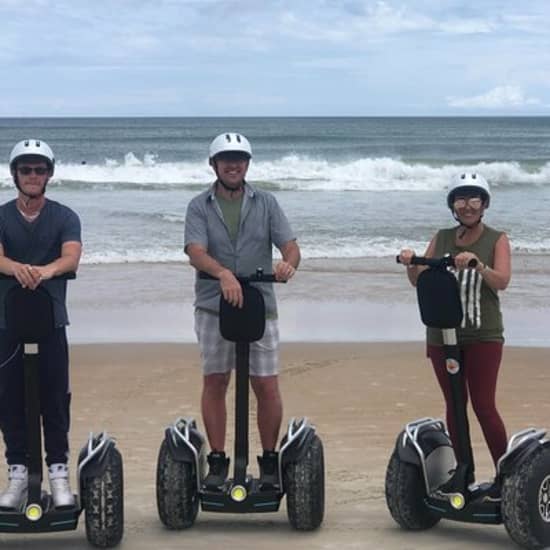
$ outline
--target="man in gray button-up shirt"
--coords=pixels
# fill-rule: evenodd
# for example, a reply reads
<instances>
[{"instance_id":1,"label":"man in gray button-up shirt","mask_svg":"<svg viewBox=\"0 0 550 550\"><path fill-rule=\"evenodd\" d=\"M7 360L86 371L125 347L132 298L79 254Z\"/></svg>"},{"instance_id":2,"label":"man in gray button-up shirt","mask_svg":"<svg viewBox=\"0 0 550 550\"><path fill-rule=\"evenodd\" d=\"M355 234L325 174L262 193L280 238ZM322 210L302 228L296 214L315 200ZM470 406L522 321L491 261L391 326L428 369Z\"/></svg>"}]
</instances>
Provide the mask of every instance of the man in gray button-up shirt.
<instances>
[{"instance_id":1,"label":"man in gray button-up shirt","mask_svg":"<svg viewBox=\"0 0 550 550\"><path fill-rule=\"evenodd\" d=\"M194 267L215 277L218 281L196 279L195 326L202 355L204 379L202 397L202 414L212 452L208 455L209 473L205 480L206 486L211 489L220 487L228 475L229 459L225 457L226 408L225 399L231 371L234 365L234 344L223 339L219 332L217 315L221 293L228 302L242 308L243 298L241 286L234 275L248 275L260 267L267 273L274 272L277 280L286 281L293 276L300 260L300 251L286 217L272 194L252 187L244 181L252 154L248 140L240 134L226 132L214 139L210 147L210 163L218 178L210 188L193 199L188 206L185 224L185 251ZM275 451L282 418L282 403L278 385L278 335L276 302L272 284L261 284L258 289L263 293L266 305L266 329L263 339L250 345L250 380L257 399L257 417L263 452L260 462L260 482L267 487L277 482L277 455ZM273 266L272 250L274 244L280 251L283 259Z\"/></svg>"}]
</instances>

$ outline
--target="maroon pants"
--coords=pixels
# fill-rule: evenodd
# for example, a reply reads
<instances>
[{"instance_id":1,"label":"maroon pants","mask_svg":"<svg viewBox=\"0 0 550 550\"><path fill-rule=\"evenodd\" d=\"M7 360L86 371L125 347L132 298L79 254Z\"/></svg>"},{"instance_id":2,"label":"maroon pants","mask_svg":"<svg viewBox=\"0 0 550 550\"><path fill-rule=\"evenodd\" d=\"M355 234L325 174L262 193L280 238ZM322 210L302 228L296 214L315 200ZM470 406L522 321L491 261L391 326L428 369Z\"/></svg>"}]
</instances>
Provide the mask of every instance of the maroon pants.
<instances>
[{"instance_id":1,"label":"maroon pants","mask_svg":"<svg viewBox=\"0 0 550 550\"><path fill-rule=\"evenodd\" d=\"M463 385L464 405L468 403L468 394L471 399L473 409L478 419L495 465L506 449L507 445L506 431L502 420L496 408L495 399L497 379L502 356L503 343L499 342L478 342L461 346L463 375ZM457 433L451 403L451 390L449 378L447 371L443 347L427 345L427 354L432 362L434 370L446 401L446 418L449 431L453 444L456 449Z\"/></svg>"}]
</instances>

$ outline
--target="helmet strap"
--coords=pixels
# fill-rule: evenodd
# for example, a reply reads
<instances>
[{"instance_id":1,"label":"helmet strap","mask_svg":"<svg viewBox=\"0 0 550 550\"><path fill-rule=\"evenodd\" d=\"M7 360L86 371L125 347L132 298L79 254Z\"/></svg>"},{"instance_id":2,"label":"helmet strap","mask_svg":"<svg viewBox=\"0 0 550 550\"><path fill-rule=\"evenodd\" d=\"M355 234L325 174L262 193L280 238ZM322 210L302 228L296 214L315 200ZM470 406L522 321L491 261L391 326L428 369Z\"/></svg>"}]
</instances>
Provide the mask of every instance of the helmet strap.
<instances>
[{"instance_id":1,"label":"helmet strap","mask_svg":"<svg viewBox=\"0 0 550 550\"><path fill-rule=\"evenodd\" d=\"M459 223L459 233L458 238L461 239L463 238L467 231L475 228L482 222L483 214L484 213L481 214L479 219L473 224L469 225L463 223L459 218L454 210L453 211L453 216L455 220Z\"/></svg>"},{"instance_id":2,"label":"helmet strap","mask_svg":"<svg viewBox=\"0 0 550 550\"><path fill-rule=\"evenodd\" d=\"M243 180L242 182L237 188L233 188L228 186L218 177L217 181L224 189L230 193L234 193L240 191L245 187L243 186L247 183Z\"/></svg>"},{"instance_id":3,"label":"helmet strap","mask_svg":"<svg viewBox=\"0 0 550 550\"><path fill-rule=\"evenodd\" d=\"M217 177L217 183L221 184L222 187L228 192L232 195L237 192L241 191L246 183L245 179L241 183L237 188L233 188L226 185L223 181L219 174L217 165L215 159L211 159L211 165L213 168Z\"/></svg>"},{"instance_id":4,"label":"helmet strap","mask_svg":"<svg viewBox=\"0 0 550 550\"><path fill-rule=\"evenodd\" d=\"M17 174L15 173L13 176L14 183L19 192L25 197L29 200L38 199L45 195L47 185L49 181L49 177L48 179L44 185L42 190L40 194L37 196L32 196L26 193L21 187L19 183Z\"/></svg>"}]
</instances>

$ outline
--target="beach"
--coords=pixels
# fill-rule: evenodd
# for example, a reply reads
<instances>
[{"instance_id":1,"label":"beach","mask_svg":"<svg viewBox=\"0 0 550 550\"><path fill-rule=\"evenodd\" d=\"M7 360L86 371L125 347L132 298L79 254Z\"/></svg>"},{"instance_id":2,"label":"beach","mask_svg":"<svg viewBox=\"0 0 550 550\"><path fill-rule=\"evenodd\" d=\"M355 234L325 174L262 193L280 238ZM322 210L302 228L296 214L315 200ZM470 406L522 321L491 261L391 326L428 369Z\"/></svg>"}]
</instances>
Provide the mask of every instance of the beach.
<instances>
[{"instance_id":1,"label":"beach","mask_svg":"<svg viewBox=\"0 0 550 550\"><path fill-rule=\"evenodd\" d=\"M443 399L424 353L424 328L419 318L414 291L394 256L405 246L422 253L438 228L455 225L446 203L446 187L453 174L478 171L489 180L493 197L483 222L509 234L513 252L511 284L501 296L506 342L497 399L509 435L528 426L548 427L550 415L548 358L550 313L550 226L546 220L550 199L550 166L547 148L550 120L544 117L444 118L361 117L197 119L168 117L160 119L127 118L115 119L0 119L0 147L7 152L15 141L31 135L46 139L56 151L56 173L48 185L48 197L74 209L82 220L84 252L76 281L69 282L72 408L70 472L74 490L77 454L91 431L106 430L116 437L125 462L125 536L122 549L230 548L271 550L284 547L312 550L514 548L504 528L442 522L429 532L407 533L395 524L386 508L384 493L385 470L397 436L407 421L426 416L443 417ZM209 187L214 176L207 162L207 147L212 137L230 126L244 133L255 144L248 184L273 193L287 215L301 247L303 260L295 278L286 285L276 285L281 341L281 380L286 422L293 416L307 416L316 426L325 448L326 480L326 511L324 525L315 533L295 533L287 521L284 500L278 513L246 516L200 513L194 527L184 532L168 532L157 517L155 493L156 460L165 427L180 416L200 417L201 368L193 325L194 271L183 252L186 208L192 198ZM77 532L30 536L0 535L0 546L7 548L88 548L82 520ZM490 479L494 472L477 421L470 421L478 478ZM0 203L16 196L6 161L0 161ZM252 399L250 470L256 474L259 446ZM232 449L233 385L229 395L228 451ZM0 466L0 484L5 484L6 470Z\"/></svg>"},{"instance_id":2,"label":"beach","mask_svg":"<svg viewBox=\"0 0 550 550\"><path fill-rule=\"evenodd\" d=\"M427 362L422 343L283 343L281 357L281 386L284 398L285 422L292 416L306 416L315 424L324 444L326 472L326 518L318 532L296 533L287 522L284 500L278 513L244 516L200 512L195 525L187 531L171 532L164 528L157 516L155 497L156 459L164 428L180 415L199 418L200 366L196 344L89 344L72 346L72 393L71 468L73 483L77 451L84 443L90 430L104 429L116 437L125 462L125 536L121 547L142 550L154 547L165 549L218 547L252 549L296 548L301 549L404 549L515 548L503 528L460 524L444 521L430 531L412 534L399 529L388 513L384 497L385 469L398 433L408 420L429 415L439 417L443 414L443 402ZM546 348L508 347L505 351L497 397L509 433L530 426L546 426L550 411L547 395L550 382ZM0 541L5 548L87 548L82 520L77 532L28 536L0 535ZM478 478L490 478L493 468L476 421L471 423ZM259 450L257 433L252 420L250 469L257 473L255 455ZM229 435L230 441L233 415L231 385L229 407ZM0 468L2 484L6 475Z\"/></svg>"}]
</instances>

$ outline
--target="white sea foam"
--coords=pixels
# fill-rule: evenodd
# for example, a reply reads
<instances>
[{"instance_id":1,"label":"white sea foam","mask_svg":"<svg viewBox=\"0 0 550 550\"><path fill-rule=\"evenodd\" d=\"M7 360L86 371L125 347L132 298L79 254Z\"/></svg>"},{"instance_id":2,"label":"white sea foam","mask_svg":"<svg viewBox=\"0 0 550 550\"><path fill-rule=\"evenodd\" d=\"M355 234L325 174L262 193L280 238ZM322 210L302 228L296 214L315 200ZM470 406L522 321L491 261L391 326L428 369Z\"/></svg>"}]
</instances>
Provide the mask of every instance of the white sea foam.
<instances>
[{"instance_id":1,"label":"white sea foam","mask_svg":"<svg viewBox=\"0 0 550 550\"><path fill-rule=\"evenodd\" d=\"M403 241L395 239L364 239L360 241L351 239L341 240L335 245L332 241L330 245L301 242L302 257L306 259L318 259L329 258L338 259L394 257L403 245ZM187 257L181 248L154 247L150 248L137 248L125 250L109 250L105 251L85 250L82 260L82 264L155 263L187 262ZM539 242L531 242L523 240L512 241L512 251L536 255L550 254L550 239L546 239ZM420 253L426 249L428 242L420 241L411 241L406 244ZM278 253L274 253L274 257L278 258Z\"/></svg>"},{"instance_id":2,"label":"white sea foam","mask_svg":"<svg viewBox=\"0 0 550 550\"><path fill-rule=\"evenodd\" d=\"M367 158L345 161L330 161L295 155L288 155L276 160L252 162L248 179L281 189L294 190L369 190L376 191L399 190L418 191L441 190L445 188L451 176L460 171L478 171L487 177L491 184L499 186L530 185L550 185L550 162L531 170L514 161L455 165L447 164L441 166L424 163L413 163L390 157ZM75 164L59 162L52 184L69 185L79 182L111 185L114 190L118 184L131 184L137 186L171 185L176 186L203 185L211 180L213 175L206 160L194 162L159 162L155 154L147 154L142 160L129 151L123 161L107 158L103 164ZM7 165L0 165L0 187L12 185Z\"/></svg>"}]
</instances>

